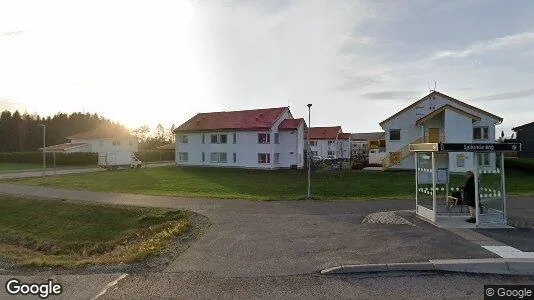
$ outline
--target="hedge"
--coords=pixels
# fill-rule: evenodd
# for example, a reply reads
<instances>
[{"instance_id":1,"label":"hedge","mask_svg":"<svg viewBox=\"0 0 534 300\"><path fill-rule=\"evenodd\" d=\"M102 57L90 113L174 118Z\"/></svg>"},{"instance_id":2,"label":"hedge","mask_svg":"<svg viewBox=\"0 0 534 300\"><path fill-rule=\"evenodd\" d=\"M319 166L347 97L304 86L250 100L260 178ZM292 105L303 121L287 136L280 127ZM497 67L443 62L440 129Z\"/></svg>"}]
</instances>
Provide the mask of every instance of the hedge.
<instances>
[{"instance_id":1,"label":"hedge","mask_svg":"<svg viewBox=\"0 0 534 300\"><path fill-rule=\"evenodd\" d=\"M96 165L98 161L98 154L94 153L56 153L56 165ZM4 162L5 163L29 163L42 164L43 156L42 152L0 152L0 163ZM47 165L52 165L53 161L53 153L46 153L45 157Z\"/></svg>"},{"instance_id":2,"label":"hedge","mask_svg":"<svg viewBox=\"0 0 534 300\"><path fill-rule=\"evenodd\" d=\"M56 165L65 166L98 165L98 153L56 153ZM29 163L42 164L42 152L0 152L0 163ZM137 157L143 162L170 161L174 161L175 159L174 150L142 150L135 153ZM48 152L46 154L46 164L50 166L53 164L53 153Z\"/></svg>"},{"instance_id":3,"label":"hedge","mask_svg":"<svg viewBox=\"0 0 534 300\"><path fill-rule=\"evenodd\" d=\"M505 158L505 168L508 169L513 170L517 170L534 173L534 159L509 158Z\"/></svg>"}]
</instances>

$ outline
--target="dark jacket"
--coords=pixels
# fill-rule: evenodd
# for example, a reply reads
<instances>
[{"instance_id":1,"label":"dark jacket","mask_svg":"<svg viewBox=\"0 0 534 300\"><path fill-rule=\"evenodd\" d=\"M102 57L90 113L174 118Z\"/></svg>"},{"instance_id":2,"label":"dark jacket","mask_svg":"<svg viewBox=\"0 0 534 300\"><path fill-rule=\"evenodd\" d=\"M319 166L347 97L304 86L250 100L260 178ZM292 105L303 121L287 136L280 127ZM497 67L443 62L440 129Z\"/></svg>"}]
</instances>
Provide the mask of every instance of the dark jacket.
<instances>
[{"instance_id":1,"label":"dark jacket","mask_svg":"<svg viewBox=\"0 0 534 300\"><path fill-rule=\"evenodd\" d=\"M476 206L475 197L475 189L474 176L471 176L467 181L463 189L464 195L462 201L463 204L468 206L475 207Z\"/></svg>"}]
</instances>

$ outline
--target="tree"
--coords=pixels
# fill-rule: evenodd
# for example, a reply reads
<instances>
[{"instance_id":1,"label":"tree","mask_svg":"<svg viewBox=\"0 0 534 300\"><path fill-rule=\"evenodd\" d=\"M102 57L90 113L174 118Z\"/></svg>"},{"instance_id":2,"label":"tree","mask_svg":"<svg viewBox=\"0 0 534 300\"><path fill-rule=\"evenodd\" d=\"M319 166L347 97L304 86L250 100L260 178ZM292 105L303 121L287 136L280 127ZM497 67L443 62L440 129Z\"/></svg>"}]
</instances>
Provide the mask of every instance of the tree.
<instances>
[{"instance_id":1,"label":"tree","mask_svg":"<svg viewBox=\"0 0 534 300\"><path fill-rule=\"evenodd\" d=\"M144 125L131 131L131 133L137 137L139 141L140 144L145 142L149 136L150 130L148 126L146 125Z\"/></svg>"},{"instance_id":2,"label":"tree","mask_svg":"<svg viewBox=\"0 0 534 300\"><path fill-rule=\"evenodd\" d=\"M166 141L166 137L165 130L162 124L160 122L156 127L156 134L155 138L159 141L161 142L165 142Z\"/></svg>"}]
</instances>

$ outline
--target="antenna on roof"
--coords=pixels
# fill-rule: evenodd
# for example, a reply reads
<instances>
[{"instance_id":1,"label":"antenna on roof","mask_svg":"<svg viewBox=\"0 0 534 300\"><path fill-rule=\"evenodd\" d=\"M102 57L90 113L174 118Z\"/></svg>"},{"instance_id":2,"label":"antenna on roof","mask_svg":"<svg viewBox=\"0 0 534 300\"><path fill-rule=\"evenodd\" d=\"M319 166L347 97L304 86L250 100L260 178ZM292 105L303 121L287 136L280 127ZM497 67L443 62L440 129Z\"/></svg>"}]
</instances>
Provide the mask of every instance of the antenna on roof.
<instances>
[{"instance_id":1,"label":"antenna on roof","mask_svg":"<svg viewBox=\"0 0 534 300\"><path fill-rule=\"evenodd\" d=\"M434 91L436 91L437 85L437 81L435 81L434 87Z\"/></svg>"},{"instance_id":2,"label":"antenna on roof","mask_svg":"<svg viewBox=\"0 0 534 300\"><path fill-rule=\"evenodd\" d=\"M430 89L430 84L427 80L427 85L430 93L431 91L432 93L431 87Z\"/></svg>"}]
</instances>

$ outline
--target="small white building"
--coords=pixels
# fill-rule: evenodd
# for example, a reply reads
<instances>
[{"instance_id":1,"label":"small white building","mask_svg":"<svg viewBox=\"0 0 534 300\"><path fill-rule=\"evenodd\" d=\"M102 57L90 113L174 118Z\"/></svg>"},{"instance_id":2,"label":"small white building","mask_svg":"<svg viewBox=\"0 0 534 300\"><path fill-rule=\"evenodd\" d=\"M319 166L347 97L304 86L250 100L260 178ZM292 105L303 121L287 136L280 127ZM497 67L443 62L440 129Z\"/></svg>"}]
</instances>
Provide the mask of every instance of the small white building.
<instances>
[{"instance_id":1,"label":"small white building","mask_svg":"<svg viewBox=\"0 0 534 300\"><path fill-rule=\"evenodd\" d=\"M303 154L304 150L304 133L305 123L303 118L294 119L288 107L237 111L200 113L175 129L176 166L203 166L269 169L290 168L303 168L304 164Z\"/></svg>"},{"instance_id":2,"label":"small white building","mask_svg":"<svg viewBox=\"0 0 534 300\"><path fill-rule=\"evenodd\" d=\"M425 142L434 143L486 143L495 141L495 125L502 123L502 118L436 91L434 91L393 115L380 123L386 134L386 156L382 161L383 169L414 169L414 157L408 148L408 144ZM466 171L471 168L474 160L473 154L450 153L449 160L452 164L456 162ZM493 164L496 154L480 153L478 161L481 166Z\"/></svg>"},{"instance_id":3,"label":"small white building","mask_svg":"<svg viewBox=\"0 0 534 300\"><path fill-rule=\"evenodd\" d=\"M113 152L131 152L133 153L138 151L138 138L125 131L116 129L109 127L103 126L87 131L83 132L67 137L70 142L56 145L48 146L45 149L46 152L61 152L65 153L84 152L94 153ZM42 147L38 150L42 151Z\"/></svg>"},{"instance_id":4,"label":"small white building","mask_svg":"<svg viewBox=\"0 0 534 300\"><path fill-rule=\"evenodd\" d=\"M350 149L351 146L350 141L350 133L343 133L341 126L334 126L330 127L310 127L310 149L313 156L320 156L324 158L329 155L333 155L337 158L350 159L351 154Z\"/></svg>"}]
</instances>

